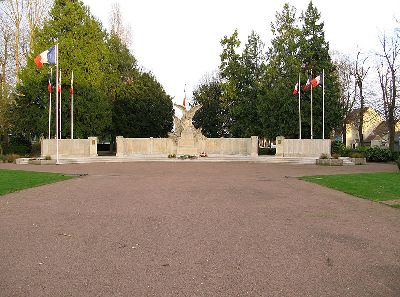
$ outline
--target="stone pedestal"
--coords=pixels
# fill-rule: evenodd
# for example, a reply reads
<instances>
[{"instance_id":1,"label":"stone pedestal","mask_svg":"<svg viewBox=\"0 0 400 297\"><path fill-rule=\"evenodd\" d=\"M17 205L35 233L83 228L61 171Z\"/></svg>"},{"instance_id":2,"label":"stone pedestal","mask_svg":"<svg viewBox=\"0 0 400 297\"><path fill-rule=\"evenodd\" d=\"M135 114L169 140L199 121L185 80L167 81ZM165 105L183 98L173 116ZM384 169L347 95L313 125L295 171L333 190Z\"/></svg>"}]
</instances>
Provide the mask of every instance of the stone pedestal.
<instances>
[{"instance_id":1,"label":"stone pedestal","mask_svg":"<svg viewBox=\"0 0 400 297\"><path fill-rule=\"evenodd\" d=\"M182 131L181 136L178 140L177 153L177 155L197 155L198 153L195 140L193 131L190 129L186 129Z\"/></svg>"}]
</instances>

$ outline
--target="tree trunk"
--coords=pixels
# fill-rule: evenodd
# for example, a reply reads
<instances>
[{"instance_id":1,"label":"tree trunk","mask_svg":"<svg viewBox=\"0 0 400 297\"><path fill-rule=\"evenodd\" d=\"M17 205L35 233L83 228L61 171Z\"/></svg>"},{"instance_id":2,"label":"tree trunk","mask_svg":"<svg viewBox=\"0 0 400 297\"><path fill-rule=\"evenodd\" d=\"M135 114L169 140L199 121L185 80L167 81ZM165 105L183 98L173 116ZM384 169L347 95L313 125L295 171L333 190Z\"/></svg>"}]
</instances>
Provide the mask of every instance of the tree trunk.
<instances>
[{"instance_id":1,"label":"tree trunk","mask_svg":"<svg viewBox=\"0 0 400 297\"><path fill-rule=\"evenodd\" d=\"M345 122L342 127L342 135L343 139L343 143L347 148L347 128L346 130L347 126L346 128L347 124Z\"/></svg>"},{"instance_id":2,"label":"tree trunk","mask_svg":"<svg viewBox=\"0 0 400 297\"><path fill-rule=\"evenodd\" d=\"M363 132L364 116L364 99L362 95L362 87L360 87L360 96L361 100L359 116L359 128L358 126L359 142L360 146L363 146L364 144Z\"/></svg>"}]
</instances>

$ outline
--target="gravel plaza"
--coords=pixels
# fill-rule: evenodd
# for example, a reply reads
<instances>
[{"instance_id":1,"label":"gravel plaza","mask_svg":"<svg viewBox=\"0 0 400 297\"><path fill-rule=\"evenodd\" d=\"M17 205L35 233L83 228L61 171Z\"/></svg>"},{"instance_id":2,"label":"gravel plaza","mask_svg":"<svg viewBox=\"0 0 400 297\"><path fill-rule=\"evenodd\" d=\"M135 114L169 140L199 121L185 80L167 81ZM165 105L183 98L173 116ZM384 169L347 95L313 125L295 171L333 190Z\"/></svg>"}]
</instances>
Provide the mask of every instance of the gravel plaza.
<instances>
[{"instance_id":1,"label":"gravel plaza","mask_svg":"<svg viewBox=\"0 0 400 297\"><path fill-rule=\"evenodd\" d=\"M360 166L323 167L314 165L262 164L247 162L204 163L194 162L147 162L52 165L43 166L31 165L0 164L0 168L37 171L61 172L80 176L74 179L25 190L0 197L0 296L270 296L400 296L400 211L383 204L366 200L297 179L299 176L336 173L397 171L396 165L372 164Z\"/></svg>"}]
</instances>

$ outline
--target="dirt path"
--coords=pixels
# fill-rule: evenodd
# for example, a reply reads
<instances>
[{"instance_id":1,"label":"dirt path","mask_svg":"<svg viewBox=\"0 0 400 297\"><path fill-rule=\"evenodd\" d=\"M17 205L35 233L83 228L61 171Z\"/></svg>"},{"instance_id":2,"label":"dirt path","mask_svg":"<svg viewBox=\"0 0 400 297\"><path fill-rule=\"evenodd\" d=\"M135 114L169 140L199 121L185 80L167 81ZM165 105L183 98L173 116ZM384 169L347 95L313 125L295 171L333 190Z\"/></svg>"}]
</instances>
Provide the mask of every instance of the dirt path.
<instances>
[{"instance_id":1,"label":"dirt path","mask_svg":"<svg viewBox=\"0 0 400 297\"><path fill-rule=\"evenodd\" d=\"M84 177L22 191L0 197L0 296L269 296L400 296L400 210L354 197L293 178L304 175L370 171L396 171L396 166L379 164L362 166L329 167L240 163L155 163L96 164L49 166L22 166L1 164L0 168L89 174Z\"/></svg>"}]
</instances>

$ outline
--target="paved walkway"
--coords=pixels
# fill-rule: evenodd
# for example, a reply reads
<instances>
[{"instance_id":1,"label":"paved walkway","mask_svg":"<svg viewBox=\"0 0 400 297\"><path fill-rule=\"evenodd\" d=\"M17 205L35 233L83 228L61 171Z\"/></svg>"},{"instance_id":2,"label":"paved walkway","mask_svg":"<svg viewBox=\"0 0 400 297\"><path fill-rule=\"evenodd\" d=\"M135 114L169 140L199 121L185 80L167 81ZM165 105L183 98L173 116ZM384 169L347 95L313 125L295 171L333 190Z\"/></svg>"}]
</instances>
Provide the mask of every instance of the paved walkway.
<instances>
[{"instance_id":1,"label":"paved walkway","mask_svg":"<svg viewBox=\"0 0 400 297\"><path fill-rule=\"evenodd\" d=\"M242 163L148 163L75 164L54 166L16 165L0 164L0 168L63 172L73 174L89 174L79 178L18 192L0 197L0 296L252 296L400 296L400 210L378 203L368 201L296 179L297 176L338 172L395 171L397 167L390 165L375 165L336 167Z\"/></svg>"}]
</instances>

